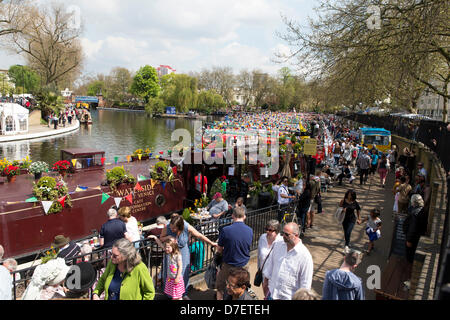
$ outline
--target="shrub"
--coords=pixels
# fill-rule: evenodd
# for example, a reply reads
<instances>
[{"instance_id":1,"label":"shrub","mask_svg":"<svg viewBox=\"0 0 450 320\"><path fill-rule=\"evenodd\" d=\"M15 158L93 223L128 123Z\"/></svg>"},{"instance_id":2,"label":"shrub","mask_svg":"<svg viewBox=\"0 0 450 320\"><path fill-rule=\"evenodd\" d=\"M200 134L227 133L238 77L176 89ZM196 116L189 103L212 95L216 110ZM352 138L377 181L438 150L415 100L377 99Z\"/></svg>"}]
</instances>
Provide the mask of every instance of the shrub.
<instances>
[{"instance_id":1,"label":"shrub","mask_svg":"<svg viewBox=\"0 0 450 320\"><path fill-rule=\"evenodd\" d=\"M130 172L126 170L122 167L116 167L106 172L106 177L108 185L110 186L112 190L116 189L118 185L126 183L129 184L134 184L136 183L136 179Z\"/></svg>"},{"instance_id":2,"label":"shrub","mask_svg":"<svg viewBox=\"0 0 450 320\"><path fill-rule=\"evenodd\" d=\"M62 205L56 200L66 196L65 203L65 207L72 207L71 198L68 192L67 184L63 181L57 181L52 177L43 177L37 182L33 182L33 195L40 201L54 201L47 214L61 212L63 209Z\"/></svg>"}]
</instances>

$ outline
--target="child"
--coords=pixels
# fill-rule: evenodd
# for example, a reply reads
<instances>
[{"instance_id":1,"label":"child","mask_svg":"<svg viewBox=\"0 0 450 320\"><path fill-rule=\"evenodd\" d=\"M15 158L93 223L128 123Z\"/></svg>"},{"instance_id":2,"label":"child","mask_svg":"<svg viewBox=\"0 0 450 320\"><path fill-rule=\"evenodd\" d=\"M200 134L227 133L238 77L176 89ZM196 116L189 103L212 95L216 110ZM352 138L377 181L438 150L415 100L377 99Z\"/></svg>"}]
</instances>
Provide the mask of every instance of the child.
<instances>
[{"instance_id":1,"label":"child","mask_svg":"<svg viewBox=\"0 0 450 320\"><path fill-rule=\"evenodd\" d=\"M175 238L171 237L167 238L163 244L158 237L152 235L148 237L155 240L158 244L165 252L165 254L169 256L169 259L167 275L164 292L166 294L174 300L182 300L182 296L185 292L185 288L184 281L182 275L182 257L177 243Z\"/></svg>"},{"instance_id":2,"label":"child","mask_svg":"<svg viewBox=\"0 0 450 320\"><path fill-rule=\"evenodd\" d=\"M379 239L381 235L380 231L382 222L380 218L380 210L376 209L372 209L374 210L371 210L369 215L360 222L362 223L366 221L367 221L366 228L366 234L368 235L369 239L369 243L368 248L366 252L368 256L374 247L374 242Z\"/></svg>"}]
</instances>

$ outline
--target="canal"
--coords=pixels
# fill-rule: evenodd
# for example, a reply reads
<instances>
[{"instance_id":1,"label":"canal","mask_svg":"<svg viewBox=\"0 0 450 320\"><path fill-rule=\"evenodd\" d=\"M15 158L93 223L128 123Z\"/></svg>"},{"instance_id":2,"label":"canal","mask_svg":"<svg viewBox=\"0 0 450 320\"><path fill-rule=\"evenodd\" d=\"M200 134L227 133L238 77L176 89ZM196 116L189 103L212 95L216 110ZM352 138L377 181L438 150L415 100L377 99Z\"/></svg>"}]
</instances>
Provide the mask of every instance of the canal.
<instances>
[{"instance_id":1,"label":"canal","mask_svg":"<svg viewBox=\"0 0 450 320\"><path fill-rule=\"evenodd\" d=\"M131 154L138 148L150 148L155 151L165 151L177 144L178 142L171 141L171 134L176 129L185 128L193 135L196 120L188 119L149 118L144 112L135 112L100 110L92 110L93 124L88 126L82 125L77 131L58 137L6 143L2 143L0 147L0 159L5 157L9 160L20 160L27 156L33 161L40 160L52 164L60 159L60 150L70 148L90 148L105 151L106 162L113 162L115 156L119 156L119 161L126 161L126 156Z\"/></svg>"}]
</instances>

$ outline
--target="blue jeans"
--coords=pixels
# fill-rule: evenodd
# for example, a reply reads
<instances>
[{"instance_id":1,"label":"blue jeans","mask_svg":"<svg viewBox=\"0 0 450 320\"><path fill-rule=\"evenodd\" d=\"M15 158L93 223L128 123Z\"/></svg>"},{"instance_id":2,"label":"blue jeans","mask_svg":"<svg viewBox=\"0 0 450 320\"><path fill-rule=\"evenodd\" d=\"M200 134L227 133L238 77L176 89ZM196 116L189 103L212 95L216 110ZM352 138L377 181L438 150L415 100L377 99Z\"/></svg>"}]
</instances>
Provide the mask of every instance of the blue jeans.
<instances>
[{"instance_id":1,"label":"blue jeans","mask_svg":"<svg viewBox=\"0 0 450 320\"><path fill-rule=\"evenodd\" d=\"M302 228L303 231L305 231L306 227L306 218L309 207L304 208L300 207L302 208L299 208L299 215L298 217L300 221Z\"/></svg>"},{"instance_id":2,"label":"blue jeans","mask_svg":"<svg viewBox=\"0 0 450 320\"><path fill-rule=\"evenodd\" d=\"M344 220L342 224L343 225L345 242L345 246L349 246L351 234L355 224L355 222L346 221Z\"/></svg>"}]
</instances>

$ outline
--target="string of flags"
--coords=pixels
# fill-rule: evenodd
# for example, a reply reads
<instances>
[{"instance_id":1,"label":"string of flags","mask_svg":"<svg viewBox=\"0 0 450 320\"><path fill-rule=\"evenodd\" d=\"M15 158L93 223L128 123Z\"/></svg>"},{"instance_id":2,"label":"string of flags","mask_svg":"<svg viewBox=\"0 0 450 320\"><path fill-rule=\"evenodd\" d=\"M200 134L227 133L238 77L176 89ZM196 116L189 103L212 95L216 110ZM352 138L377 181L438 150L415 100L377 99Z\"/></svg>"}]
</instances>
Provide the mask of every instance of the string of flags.
<instances>
[{"instance_id":1,"label":"string of flags","mask_svg":"<svg viewBox=\"0 0 450 320\"><path fill-rule=\"evenodd\" d=\"M138 181L133 189L131 193L123 197L113 197L116 206L119 208L122 201L125 200L131 205L132 203L133 205L134 191L143 191L143 189L139 182L149 180L153 189L159 181L154 179L148 178L142 175L138 175ZM12 202L8 202L8 204L23 203L31 203L40 202L46 215L49 210L55 201L40 201L35 197L30 197L24 201ZM82 192L90 190L101 190L101 186L94 187L90 187L82 186L78 185L74 191L69 193L69 195L73 194L77 192ZM112 197L108 194L102 191L101 204L102 205ZM56 200L60 203L63 208L65 207L65 201L68 196L64 196ZM165 190L166 182L164 181L160 181L160 183Z\"/></svg>"}]
</instances>

